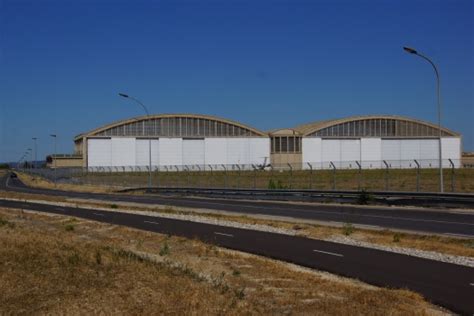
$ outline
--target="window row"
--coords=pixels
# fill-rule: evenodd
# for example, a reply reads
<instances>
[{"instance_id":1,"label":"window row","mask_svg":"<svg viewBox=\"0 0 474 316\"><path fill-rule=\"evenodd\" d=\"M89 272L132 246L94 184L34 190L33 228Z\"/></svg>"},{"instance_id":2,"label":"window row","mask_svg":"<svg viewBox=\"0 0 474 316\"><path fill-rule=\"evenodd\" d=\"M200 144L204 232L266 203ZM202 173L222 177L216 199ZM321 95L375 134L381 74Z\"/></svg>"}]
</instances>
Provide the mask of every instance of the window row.
<instances>
[{"instance_id":1,"label":"window row","mask_svg":"<svg viewBox=\"0 0 474 316\"><path fill-rule=\"evenodd\" d=\"M301 137L287 136L283 136L281 137L272 137L271 140L271 153L301 153L301 147L302 139Z\"/></svg>"},{"instance_id":2,"label":"window row","mask_svg":"<svg viewBox=\"0 0 474 316\"><path fill-rule=\"evenodd\" d=\"M334 125L324 128L309 135L309 136L332 137L362 137L366 136L383 137L423 137L438 136L439 133L437 128L415 122L391 119L369 119L365 120L352 121ZM450 136L447 132L442 131L442 136Z\"/></svg>"},{"instance_id":3,"label":"window row","mask_svg":"<svg viewBox=\"0 0 474 316\"><path fill-rule=\"evenodd\" d=\"M97 136L148 136L181 137L185 137L228 136L259 136L255 132L238 126L218 121L198 118L181 118L163 118L148 120L144 120L130 123L114 127L103 131L97 134Z\"/></svg>"}]
</instances>

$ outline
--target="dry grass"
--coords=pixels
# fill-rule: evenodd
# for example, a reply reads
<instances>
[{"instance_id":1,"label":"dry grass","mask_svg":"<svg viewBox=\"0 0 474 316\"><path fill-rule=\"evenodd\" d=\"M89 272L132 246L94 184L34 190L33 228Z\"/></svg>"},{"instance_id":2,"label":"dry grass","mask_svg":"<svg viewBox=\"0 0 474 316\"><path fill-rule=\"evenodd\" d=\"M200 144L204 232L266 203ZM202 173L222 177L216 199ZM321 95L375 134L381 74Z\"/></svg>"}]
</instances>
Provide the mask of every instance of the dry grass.
<instances>
[{"instance_id":1,"label":"dry grass","mask_svg":"<svg viewBox=\"0 0 474 316\"><path fill-rule=\"evenodd\" d=\"M333 170L316 170L312 172L299 170L294 172L284 171L260 171L256 172L250 171L240 172L234 171L200 172L196 171L168 172L154 173L152 180L154 184L160 183L161 186L182 187L218 187L241 188L269 188L271 181L278 188L289 188L331 190L333 186ZM371 191L386 190L385 169L365 169L360 175L357 169L336 170L336 190L359 190L359 175L360 177L360 188ZM128 172L126 173L87 173L79 175L76 179L83 183L98 184L125 187L147 186L148 173L142 172ZM416 191L416 169L390 169L388 176L388 189L395 191ZM474 169L470 168L455 169L455 192L474 192ZM438 192L438 169L420 169L420 191ZM451 191L451 170L444 169L444 184L447 191Z\"/></svg>"},{"instance_id":2,"label":"dry grass","mask_svg":"<svg viewBox=\"0 0 474 316\"><path fill-rule=\"evenodd\" d=\"M75 184L57 183L52 182L42 177L21 172L16 172L21 181L27 185L36 188L56 189L60 190L80 192L101 193L111 193L113 192L118 188L110 186L87 184L83 184L77 185Z\"/></svg>"},{"instance_id":3,"label":"dry grass","mask_svg":"<svg viewBox=\"0 0 474 316\"><path fill-rule=\"evenodd\" d=\"M404 290L382 289L366 285L359 282L299 268L259 257L224 250L198 241L171 237L115 226L57 216L50 216L0 209L0 216L3 224L0 229L0 314L22 313L61 314L190 314L194 315L239 314L296 314L329 315L362 314L367 315L393 314L400 315L429 315L441 313L439 309L425 302L420 295ZM168 249L167 253L163 252L165 243ZM73 229L66 229L72 224Z\"/></svg>"}]
</instances>

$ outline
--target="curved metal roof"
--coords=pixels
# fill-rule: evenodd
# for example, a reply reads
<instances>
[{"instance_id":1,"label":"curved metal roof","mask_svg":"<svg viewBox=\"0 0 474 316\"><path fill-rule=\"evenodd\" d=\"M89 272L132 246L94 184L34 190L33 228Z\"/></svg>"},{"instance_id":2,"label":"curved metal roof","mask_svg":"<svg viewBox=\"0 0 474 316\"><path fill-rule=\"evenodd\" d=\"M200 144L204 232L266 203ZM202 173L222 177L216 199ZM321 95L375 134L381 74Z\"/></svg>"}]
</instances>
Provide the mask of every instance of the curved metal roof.
<instances>
[{"instance_id":1,"label":"curved metal roof","mask_svg":"<svg viewBox=\"0 0 474 316\"><path fill-rule=\"evenodd\" d=\"M390 119L399 121L403 121L415 123L427 126L438 129L438 126L434 124L428 122L406 117L394 115L368 115L364 116L355 116L338 119L334 119L314 122L300 125L294 128L294 129L298 131L305 136L316 132L325 128L344 123L364 120L375 119ZM460 134L443 127L442 126L442 131L447 134L451 136L460 136Z\"/></svg>"},{"instance_id":2,"label":"curved metal roof","mask_svg":"<svg viewBox=\"0 0 474 316\"><path fill-rule=\"evenodd\" d=\"M117 121L78 135L73 139L76 141L81 139L84 137L89 137L94 136L102 132L110 129L116 127L133 123L143 121L166 118L196 118L213 121L236 126L254 133L259 136L267 136L267 134L261 131L247 125L231 120L209 115L191 114L153 114L149 116L141 116Z\"/></svg>"}]
</instances>

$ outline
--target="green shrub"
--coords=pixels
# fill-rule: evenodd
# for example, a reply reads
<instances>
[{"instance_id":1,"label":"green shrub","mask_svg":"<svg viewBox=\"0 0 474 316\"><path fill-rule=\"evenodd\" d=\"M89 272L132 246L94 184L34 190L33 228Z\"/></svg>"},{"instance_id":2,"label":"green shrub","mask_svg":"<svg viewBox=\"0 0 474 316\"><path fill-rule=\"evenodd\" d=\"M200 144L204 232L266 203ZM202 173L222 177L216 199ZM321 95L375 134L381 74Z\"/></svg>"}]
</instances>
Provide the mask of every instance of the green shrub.
<instances>
[{"instance_id":1,"label":"green shrub","mask_svg":"<svg viewBox=\"0 0 474 316\"><path fill-rule=\"evenodd\" d=\"M368 204L374 200L374 196L366 191L364 190L362 190L358 197L358 201L357 199L358 204L364 205Z\"/></svg>"},{"instance_id":2,"label":"green shrub","mask_svg":"<svg viewBox=\"0 0 474 316\"><path fill-rule=\"evenodd\" d=\"M110 208L115 209L119 208L118 207L118 205L117 204L114 204L110 205Z\"/></svg>"},{"instance_id":3,"label":"green shrub","mask_svg":"<svg viewBox=\"0 0 474 316\"><path fill-rule=\"evenodd\" d=\"M159 252L159 255L162 256L168 255L170 251L169 247L166 241L165 242L161 248Z\"/></svg>"},{"instance_id":4,"label":"green shrub","mask_svg":"<svg viewBox=\"0 0 474 316\"><path fill-rule=\"evenodd\" d=\"M343 227L343 234L347 236L352 235L350 234L354 233L354 229L355 230L352 224L350 223L345 223Z\"/></svg>"},{"instance_id":5,"label":"green shrub","mask_svg":"<svg viewBox=\"0 0 474 316\"><path fill-rule=\"evenodd\" d=\"M401 238L401 234L397 233L395 233L393 237L393 242L400 242Z\"/></svg>"},{"instance_id":6,"label":"green shrub","mask_svg":"<svg viewBox=\"0 0 474 316\"><path fill-rule=\"evenodd\" d=\"M68 231L74 231L74 225L70 224L68 224L65 226L65 230Z\"/></svg>"}]
</instances>

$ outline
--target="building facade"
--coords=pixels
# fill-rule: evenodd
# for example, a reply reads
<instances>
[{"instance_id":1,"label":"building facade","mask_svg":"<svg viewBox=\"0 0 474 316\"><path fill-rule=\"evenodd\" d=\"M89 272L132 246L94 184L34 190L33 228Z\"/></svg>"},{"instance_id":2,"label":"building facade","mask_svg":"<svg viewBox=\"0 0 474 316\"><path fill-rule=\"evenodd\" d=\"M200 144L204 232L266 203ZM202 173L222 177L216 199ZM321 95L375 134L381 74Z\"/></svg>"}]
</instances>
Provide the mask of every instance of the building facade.
<instances>
[{"instance_id":1,"label":"building facade","mask_svg":"<svg viewBox=\"0 0 474 316\"><path fill-rule=\"evenodd\" d=\"M81 156L83 166L90 169L111 168L118 171L146 169L149 163L149 145L151 141L151 162L154 169L167 170L219 170L230 169L235 170L270 167L277 168L313 169L330 168L381 168L410 168L417 164L428 168L437 166L439 152L438 127L430 123L404 117L382 115L353 117L335 120L321 121L290 128L264 132L252 127L230 120L210 116L187 114L165 114L139 117L113 123L79 135L75 139L75 154ZM443 166L448 167L454 165L459 168L461 161L461 135L442 127L442 148Z\"/></svg>"}]
</instances>

